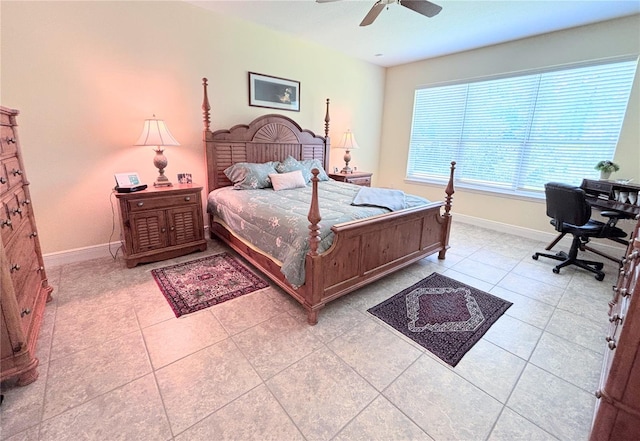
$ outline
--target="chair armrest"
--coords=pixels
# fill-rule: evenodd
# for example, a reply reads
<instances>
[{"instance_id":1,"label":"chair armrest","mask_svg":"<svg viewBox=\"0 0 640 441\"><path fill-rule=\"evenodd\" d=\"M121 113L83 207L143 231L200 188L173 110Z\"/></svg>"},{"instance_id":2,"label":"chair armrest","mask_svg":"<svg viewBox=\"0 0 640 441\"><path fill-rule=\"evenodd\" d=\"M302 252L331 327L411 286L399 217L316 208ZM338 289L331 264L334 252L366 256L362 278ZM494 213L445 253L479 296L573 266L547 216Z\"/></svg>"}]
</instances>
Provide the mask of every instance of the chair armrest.
<instances>
[{"instance_id":1,"label":"chair armrest","mask_svg":"<svg viewBox=\"0 0 640 441\"><path fill-rule=\"evenodd\" d=\"M606 217L610 219L615 218L619 219L622 218L626 218L627 216L625 214L613 211L601 211L599 214L604 217Z\"/></svg>"}]
</instances>

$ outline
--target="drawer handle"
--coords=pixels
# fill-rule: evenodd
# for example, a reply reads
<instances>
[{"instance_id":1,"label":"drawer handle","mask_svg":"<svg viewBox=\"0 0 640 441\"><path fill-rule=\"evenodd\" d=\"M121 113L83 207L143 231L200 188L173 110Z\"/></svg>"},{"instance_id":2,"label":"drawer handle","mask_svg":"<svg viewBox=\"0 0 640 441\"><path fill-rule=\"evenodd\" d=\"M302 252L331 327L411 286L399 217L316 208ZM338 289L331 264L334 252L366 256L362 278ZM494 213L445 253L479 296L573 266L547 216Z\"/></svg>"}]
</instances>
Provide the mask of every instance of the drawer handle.
<instances>
[{"instance_id":1,"label":"drawer handle","mask_svg":"<svg viewBox=\"0 0 640 441\"><path fill-rule=\"evenodd\" d=\"M30 199L26 199L21 202L21 203L24 207L24 205L29 205L31 203Z\"/></svg>"},{"instance_id":2,"label":"drawer handle","mask_svg":"<svg viewBox=\"0 0 640 441\"><path fill-rule=\"evenodd\" d=\"M608 345L607 345L610 350L614 350L616 347L616 343L614 339L610 339L612 340L608 341Z\"/></svg>"},{"instance_id":3,"label":"drawer handle","mask_svg":"<svg viewBox=\"0 0 640 441\"><path fill-rule=\"evenodd\" d=\"M18 169L14 169L10 172L15 176L21 175L23 174L22 170Z\"/></svg>"},{"instance_id":4,"label":"drawer handle","mask_svg":"<svg viewBox=\"0 0 640 441\"><path fill-rule=\"evenodd\" d=\"M612 323L619 323L623 321L623 318L618 314L616 314L611 317L610 317L609 321Z\"/></svg>"},{"instance_id":5,"label":"drawer handle","mask_svg":"<svg viewBox=\"0 0 640 441\"><path fill-rule=\"evenodd\" d=\"M7 137L6 140L7 144L13 144L11 143L15 144L16 143L16 139L12 137Z\"/></svg>"},{"instance_id":6,"label":"drawer handle","mask_svg":"<svg viewBox=\"0 0 640 441\"><path fill-rule=\"evenodd\" d=\"M7 182L6 178L5 178L1 176L0 177L0 184L4 184L7 183Z\"/></svg>"},{"instance_id":7,"label":"drawer handle","mask_svg":"<svg viewBox=\"0 0 640 441\"><path fill-rule=\"evenodd\" d=\"M175 226L173 226L169 228L171 229L169 230L174 231L175 230Z\"/></svg>"},{"instance_id":8,"label":"drawer handle","mask_svg":"<svg viewBox=\"0 0 640 441\"><path fill-rule=\"evenodd\" d=\"M141 201L137 203L138 208L139 207L142 207L144 204L145 203Z\"/></svg>"},{"instance_id":9,"label":"drawer handle","mask_svg":"<svg viewBox=\"0 0 640 441\"><path fill-rule=\"evenodd\" d=\"M22 342L18 342L12 349L13 353L17 353L21 351L23 347L24 343Z\"/></svg>"},{"instance_id":10,"label":"drawer handle","mask_svg":"<svg viewBox=\"0 0 640 441\"><path fill-rule=\"evenodd\" d=\"M32 311L28 308L26 308L21 311L21 317L23 317L30 314Z\"/></svg>"},{"instance_id":11,"label":"drawer handle","mask_svg":"<svg viewBox=\"0 0 640 441\"><path fill-rule=\"evenodd\" d=\"M21 269L21 266L18 264L13 264L10 268L10 272L12 273Z\"/></svg>"},{"instance_id":12,"label":"drawer handle","mask_svg":"<svg viewBox=\"0 0 640 441\"><path fill-rule=\"evenodd\" d=\"M12 212L14 215L18 214L22 214L22 209L18 207L18 208L13 209Z\"/></svg>"},{"instance_id":13,"label":"drawer handle","mask_svg":"<svg viewBox=\"0 0 640 441\"><path fill-rule=\"evenodd\" d=\"M639 254L638 250L634 250L628 257L628 259L632 260L637 259L639 258Z\"/></svg>"},{"instance_id":14,"label":"drawer handle","mask_svg":"<svg viewBox=\"0 0 640 441\"><path fill-rule=\"evenodd\" d=\"M0 223L0 228L3 228L5 226L11 226L12 224L11 220L9 219L5 219L7 220L1 220Z\"/></svg>"},{"instance_id":15,"label":"drawer handle","mask_svg":"<svg viewBox=\"0 0 640 441\"><path fill-rule=\"evenodd\" d=\"M183 199L188 202L189 201L191 200L191 197L189 196L187 196Z\"/></svg>"},{"instance_id":16,"label":"drawer handle","mask_svg":"<svg viewBox=\"0 0 640 441\"><path fill-rule=\"evenodd\" d=\"M162 233L166 232L166 228L161 228L161 232L164 232Z\"/></svg>"},{"instance_id":17,"label":"drawer handle","mask_svg":"<svg viewBox=\"0 0 640 441\"><path fill-rule=\"evenodd\" d=\"M35 271L39 272L43 272L44 271L44 267L42 266L41 266Z\"/></svg>"},{"instance_id":18,"label":"drawer handle","mask_svg":"<svg viewBox=\"0 0 640 441\"><path fill-rule=\"evenodd\" d=\"M33 238L37 237L37 232L34 231L32 232L27 236L32 239Z\"/></svg>"}]
</instances>

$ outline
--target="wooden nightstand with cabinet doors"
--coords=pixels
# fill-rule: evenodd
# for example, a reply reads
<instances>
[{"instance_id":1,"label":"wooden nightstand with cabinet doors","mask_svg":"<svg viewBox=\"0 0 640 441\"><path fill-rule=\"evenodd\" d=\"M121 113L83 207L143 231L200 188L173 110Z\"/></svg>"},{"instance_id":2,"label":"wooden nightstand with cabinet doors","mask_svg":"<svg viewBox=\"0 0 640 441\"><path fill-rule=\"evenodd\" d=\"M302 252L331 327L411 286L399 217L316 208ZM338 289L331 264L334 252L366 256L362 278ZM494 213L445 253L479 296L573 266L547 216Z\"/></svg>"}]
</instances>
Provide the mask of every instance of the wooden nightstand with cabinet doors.
<instances>
[{"instance_id":1,"label":"wooden nightstand with cabinet doors","mask_svg":"<svg viewBox=\"0 0 640 441\"><path fill-rule=\"evenodd\" d=\"M369 172L363 172L355 171L351 173L341 173L343 172L335 173L329 173L328 176L332 179L338 181L345 182L367 187L371 187L371 179L373 173Z\"/></svg>"},{"instance_id":2,"label":"wooden nightstand with cabinet doors","mask_svg":"<svg viewBox=\"0 0 640 441\"><path fill-rule=\"evenodd\" d=\"M204 238L204 222L201 197L202 187L190 184L182 184L177 186L150 188L142 191L130 193L116 193L116 197L119 201L122 243L127 267L131 268L139 264L158 261L180 256L193 252L206 250L208 244Z\"/></svg>"}]
</instances>

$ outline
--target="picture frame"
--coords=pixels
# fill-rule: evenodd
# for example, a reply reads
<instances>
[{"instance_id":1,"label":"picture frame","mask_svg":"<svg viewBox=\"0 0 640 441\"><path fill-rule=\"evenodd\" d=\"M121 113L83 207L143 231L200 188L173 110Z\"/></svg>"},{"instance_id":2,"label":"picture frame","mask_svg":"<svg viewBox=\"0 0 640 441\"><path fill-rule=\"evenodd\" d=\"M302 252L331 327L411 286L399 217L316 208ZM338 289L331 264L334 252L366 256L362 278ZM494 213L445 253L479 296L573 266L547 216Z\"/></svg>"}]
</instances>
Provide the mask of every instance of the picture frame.
<instances>
[{"instance_id":1,"label":"picture frame","mask_svg":"<svg viewBox=\"0 0 640 441\"><path fill-rule=\"evenodd\" d=\"M192 184L192 174L190 173L178 173L177 176L178 183L183 184Z\"/></svg>"},{"instance_id":2,"label":"picture frame","mask_svg":"<svg viewBox=\"0 0 640 441\"><path fill-rule=\"evenodd\" d=\"M251 72L248 73L249 87L249 106L295 111L300 111L300 82L293 80Z\"/></svg>"}]
</instances>

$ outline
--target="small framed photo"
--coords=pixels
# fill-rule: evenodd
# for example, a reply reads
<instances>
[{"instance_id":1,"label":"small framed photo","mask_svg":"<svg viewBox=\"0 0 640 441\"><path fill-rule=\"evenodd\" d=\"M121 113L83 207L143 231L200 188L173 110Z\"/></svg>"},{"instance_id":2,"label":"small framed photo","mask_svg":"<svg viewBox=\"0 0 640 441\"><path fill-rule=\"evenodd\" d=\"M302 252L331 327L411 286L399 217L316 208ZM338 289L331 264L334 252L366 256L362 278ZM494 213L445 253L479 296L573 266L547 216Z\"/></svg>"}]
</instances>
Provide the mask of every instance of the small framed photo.
<instances>
[{"instance_id":1,"label":"small framed photo","mask_svg":"<svg viewBox=\"0 0 640 441\"><path fill-rule=\"evenodd\" d=\"M178 173L177 175L177 179L180 184L191 184L192 182L192 174L190 173Z\"/></svg>"},{"instance_id":2,"label":"small framed photo","mask_svg":"<svg viewBox=\"0 0 640 441\"><path fill-rule=\"evenodd\" d=\"M284 110L300 111L300 82L287 79L249 72L249 106L272 108Z\"/></svg>"}]
</instances>

